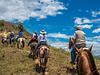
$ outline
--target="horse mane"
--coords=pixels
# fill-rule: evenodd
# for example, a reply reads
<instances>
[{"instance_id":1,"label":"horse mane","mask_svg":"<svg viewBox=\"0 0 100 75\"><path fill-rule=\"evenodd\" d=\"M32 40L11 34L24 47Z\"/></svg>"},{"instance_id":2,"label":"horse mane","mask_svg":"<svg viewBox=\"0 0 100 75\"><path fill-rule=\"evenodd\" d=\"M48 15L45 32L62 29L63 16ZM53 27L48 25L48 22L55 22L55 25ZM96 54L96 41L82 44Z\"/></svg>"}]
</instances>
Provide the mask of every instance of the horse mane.
<instances>
[{"instance_id":1,"label":"horse mane","mask_svg":"<svg viewBox=\"0 0 100 75\"><path fill-rule=\"evenodd\" d=\"M86 53L87 51L87 53L90 58L90 62L92 66L92 72L94 72L93 75L99 75L98 71L97 71L94 59L92 53L88 50L84 50Z\"/></svg>"}]
</instances>

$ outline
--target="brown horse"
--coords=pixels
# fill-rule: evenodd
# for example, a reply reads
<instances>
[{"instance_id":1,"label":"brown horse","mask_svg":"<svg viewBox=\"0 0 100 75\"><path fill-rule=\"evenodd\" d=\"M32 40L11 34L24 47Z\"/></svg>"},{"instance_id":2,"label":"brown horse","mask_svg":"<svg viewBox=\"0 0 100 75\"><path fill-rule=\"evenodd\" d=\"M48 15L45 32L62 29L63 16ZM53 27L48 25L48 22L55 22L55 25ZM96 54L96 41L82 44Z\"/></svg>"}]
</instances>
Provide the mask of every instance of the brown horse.
<instances>
[{"instance_id":1,"label":"brown horse","mask_svg":"<svg viewBox=\"0 0 100 75\"><path fill-rule=\"evenodd\" d=\"M93 57L91 53L92 48L93 44L90 48L85 48L85 44L82 44L81 48L79 50L74 44L74 40L75 42L74 38L70 38L69 43L69 48L70 50L73 46L75 48L76 52L76 68L79 75L99 75L98 71L97 71L95 63Z\"/></svg>"},{"instance_id":2,"label":"brown horse","mask_svg":"<svg viewBox=\"0 0 100 75\"><path fill-rule=\"evenodd\" d=\"M32 43L31 45L30 43L30 48L31 48L29 56L31 58L32 56L33 60L37 58L36 52L36 48L38 44L36 43Z\"/></svg>"},{"instance_id":3,"label":"brown horse","mask_svg":"<svg viewBox=\"0 0 100 75\"><path fill-rule=\"evenodd\" d=\"M42 74L45 74L46 66L48 61L49 49L46 45L42 45L42 47L41 45L38 51L38 57L39 61L38 66L40 71L44 73Z\"/></svg>"},{"instance_id":4,"label":"brown horse","mask_svg":"<svg viewBox=\"0 0 100 75\"><path fill-rule=\"evenodd\" d=\"M92 47L92 46L89 48L83 48L77 49L79 48L76 49L77 53L76 63L77 71L79 75L99 75L99 74L96 68L95 62L91 53Z\"/></svg>"}]
</instances>

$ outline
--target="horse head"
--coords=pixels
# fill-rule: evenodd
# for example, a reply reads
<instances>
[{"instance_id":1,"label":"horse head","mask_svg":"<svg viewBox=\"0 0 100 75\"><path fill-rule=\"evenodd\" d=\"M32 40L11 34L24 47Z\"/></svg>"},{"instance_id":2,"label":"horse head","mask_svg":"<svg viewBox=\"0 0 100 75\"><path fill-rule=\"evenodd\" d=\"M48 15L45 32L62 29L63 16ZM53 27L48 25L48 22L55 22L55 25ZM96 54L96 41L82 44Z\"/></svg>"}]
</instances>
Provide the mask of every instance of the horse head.
<instances>
[{"instance_id":1,"label":"horse head","mask_svg":"<svg viewBox=\"0 0 100 75\"><path fill-rule=\"evenodd\" d=\"M79 48L75 47L77 55L75 56L77 56L76 61L77 65L76 63L77 69L79 74L84 75L99 75L97 71L96 66L94 60L94 59L91 52L93 46L92 44L90 48L83 48L77 49Z\"/></svg>"},{"instance_id":2,"label":"horse head","mask_svg":"<svg viewBox=\"0 0 100 75\"><path fill-rule=\"evenodd\" d=\"M48 52L48 47L44 45L43 44L40 48L40 55L43 56L46 52L47 50Z\"/></svg>"}]
</instances>

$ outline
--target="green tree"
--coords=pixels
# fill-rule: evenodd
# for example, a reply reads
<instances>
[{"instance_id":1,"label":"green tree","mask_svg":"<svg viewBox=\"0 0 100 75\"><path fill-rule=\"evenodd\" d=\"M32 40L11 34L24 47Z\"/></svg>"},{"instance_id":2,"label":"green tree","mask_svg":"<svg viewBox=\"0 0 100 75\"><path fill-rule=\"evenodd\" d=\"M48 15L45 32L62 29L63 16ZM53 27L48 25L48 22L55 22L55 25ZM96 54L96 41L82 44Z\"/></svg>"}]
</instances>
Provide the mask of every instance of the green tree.
<instances>
[{"instance_id":1,"label":"green tree","mask_svg":"<svg viewBox=\"0 0 100 75\"><path fill-rule=\"evenodd\" d=\"M0 31L4 29L4 20L0 20Z\"/></svg>"},{"instance_id":2,"label":"green tree","mask_svg":"<svg viewBox=\"0 0 100 75\"><path fill-rule=\"evenodd\" d=\"M18 29L22 31L24 31L23 23L20 22L16 25L18 25Z\"/></svg>"}]
</instances>

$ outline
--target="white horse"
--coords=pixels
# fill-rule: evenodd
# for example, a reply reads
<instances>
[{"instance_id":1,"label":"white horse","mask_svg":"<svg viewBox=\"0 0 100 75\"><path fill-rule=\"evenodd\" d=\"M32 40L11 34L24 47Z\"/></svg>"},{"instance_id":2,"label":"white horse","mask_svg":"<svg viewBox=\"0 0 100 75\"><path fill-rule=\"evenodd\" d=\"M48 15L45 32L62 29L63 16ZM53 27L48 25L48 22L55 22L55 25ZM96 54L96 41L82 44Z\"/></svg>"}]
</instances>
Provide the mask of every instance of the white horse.
<instances>
[{"instance_id":1,"label":"white horse","mask_svg":"<svg viewBox=\"0 0 100 75\"><path fill-rule=\"evenodd\" d=\"M27 39L23 38L18 38L17 43L17 48L24 48L25 46L25 40Z\"/></svg>"}]
</instances>

